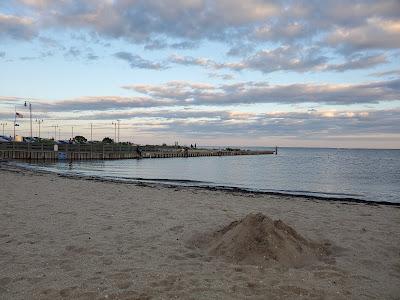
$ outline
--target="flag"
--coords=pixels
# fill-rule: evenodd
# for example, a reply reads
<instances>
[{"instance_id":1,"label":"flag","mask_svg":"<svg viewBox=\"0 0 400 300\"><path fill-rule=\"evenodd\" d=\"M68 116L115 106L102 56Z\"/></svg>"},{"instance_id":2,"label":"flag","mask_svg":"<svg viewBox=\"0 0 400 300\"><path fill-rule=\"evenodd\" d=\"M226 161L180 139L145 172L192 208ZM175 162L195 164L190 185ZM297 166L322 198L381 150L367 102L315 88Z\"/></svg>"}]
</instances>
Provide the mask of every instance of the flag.
<instances>
[{"instance_id":1,"label":"flag","mask_svg":"<svg viewBox=\"0 0 400 300\"><path fill-rule=\"evenodd\" d=\"M16 117L19 118L23 118L23 115L17 112L16 113Z\"/></svg>"}]
</instances>

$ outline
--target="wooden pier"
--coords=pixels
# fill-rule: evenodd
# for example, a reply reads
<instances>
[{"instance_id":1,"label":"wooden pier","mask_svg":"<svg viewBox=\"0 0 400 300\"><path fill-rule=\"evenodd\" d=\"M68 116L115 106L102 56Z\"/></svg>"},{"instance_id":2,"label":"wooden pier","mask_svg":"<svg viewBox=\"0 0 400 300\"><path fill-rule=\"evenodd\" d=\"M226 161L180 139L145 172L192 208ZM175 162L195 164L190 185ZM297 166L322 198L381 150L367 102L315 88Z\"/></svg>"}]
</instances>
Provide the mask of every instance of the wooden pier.
<instances>
[{"instance_id":1,"label":"wooden pier","mask_svg":"<svg viewBox=\"0 0 400 300\"><path fill-rule=\"evenodd\" d=\"M0 159L38 160L49 160L53 161L64 160L72 161L77 160L105 160L120 159L163 158L186 157L221 156L250 155L274 154L276 151L256 151L233 149L227 149L223 150L213 149L181 148L157 146L141 146L121 144L107 144L103 143L83 144L63 144L59 145L35 143L25 143L11 142L9 143L0 143Z\"/></svg>"}]
</instances>

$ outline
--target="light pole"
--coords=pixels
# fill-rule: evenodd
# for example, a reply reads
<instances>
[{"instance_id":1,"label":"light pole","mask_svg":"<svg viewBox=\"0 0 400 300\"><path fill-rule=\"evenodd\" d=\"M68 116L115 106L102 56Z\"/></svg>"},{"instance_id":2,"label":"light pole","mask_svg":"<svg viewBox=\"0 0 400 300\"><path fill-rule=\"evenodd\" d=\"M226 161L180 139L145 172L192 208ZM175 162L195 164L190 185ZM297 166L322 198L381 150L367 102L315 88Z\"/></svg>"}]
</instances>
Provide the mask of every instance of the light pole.
<instances>
[{"instance_id":1,"label":"light pole","mask_svg":"<svg viewBox=\"0 0 400 300\"><path fill-rule=\"evenodd\" d=\"M38 137L40 140L41 136L41 125L43 122L43 120L37 119L36 118L36 123L38 123L38 130L39 128L38 133Z\"/></svg>"},{"instance_id":2,"label":"light pole","mask_svg":"<svg viewBox=\"0 0 400 300\"><path fill-rule=\"evenodd\" d=\"M54 127L54 131L55 129L54 134L54 141L56 141L57 137L57 128L60 126L58 125L53 125L49 127Z\"/></svg>"},{"instance_id":3,"label":"light pole","mask_svg":"<svg viewBox=\"0 0 400 300\"><path fill-rule=\"evenodd\" d=\"M24 106L27 107L29 103L30 119L30 135L31 139L33 138L32 127L32 107L31 102L27 101L25 101Z\"/></svg>"},{"instance_id":4,"label":"light pole","mask_svg":"<svg viewBox=\"0 0 400 300\"><path fill-rule=\"evenodd\" d=\"M116 130L117 123L116 122L112 122L112 125L114 125L114 143L116 143L116 134L117 128Z\"/></svg>"},{"instance_id":5,"label":"light pole","mask_svg":"<svg viewBox=\"0 0 400 300\"><path fill-rule=\"evenodd\" d=\"M0 124L2 127L3 136L5 136L5 126L8 124L6 123L2 123Z\"/></svg>"},{"instance_id":6,"label":"light pole","mask_svg":"<svg viewBox=\"0 0 400 300\"><path fill-rule=\"evenodd\" d=\"M90 138L91 142L93 142L92 135L93 128L93 124L91 122L90 124Z\"/></svg>"},{"instance_id":7,"label":"light pole","mask_svg":"<svg viewBox=\"0 0 400 300\"><path fill-rule=\"evenodd\" d=\"M118 124L118 144L120 141L120 120L117 120Z\"/></svg>"}]
</instances>

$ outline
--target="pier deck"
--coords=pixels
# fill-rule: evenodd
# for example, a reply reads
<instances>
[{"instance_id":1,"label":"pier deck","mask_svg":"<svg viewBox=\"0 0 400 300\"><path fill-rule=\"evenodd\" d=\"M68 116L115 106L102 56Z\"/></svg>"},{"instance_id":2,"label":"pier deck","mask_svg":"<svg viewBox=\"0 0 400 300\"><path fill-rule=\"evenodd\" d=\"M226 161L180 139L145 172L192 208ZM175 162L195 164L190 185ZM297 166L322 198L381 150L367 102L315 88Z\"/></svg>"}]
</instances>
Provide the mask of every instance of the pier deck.
<instances>
[{"instance_id":1,"label":"pier deck","mask_svg":"<svg viewBox=\"0 0 400 300\"><path fill-rule=\"evenodd\" d=\"M0 143L0 159L42 160L50 160L54 161L61 160L101 160L120 159L163 158L186 157L221 156L250 155L274 154L276 151L256 151L233 149L226 150L212 149L182 148L155 146L148 147L144 146L137 146L122 144L105 144L101 143L91 144L66 144L58 145L35 143Z\"/></svg>"}]
</instances>

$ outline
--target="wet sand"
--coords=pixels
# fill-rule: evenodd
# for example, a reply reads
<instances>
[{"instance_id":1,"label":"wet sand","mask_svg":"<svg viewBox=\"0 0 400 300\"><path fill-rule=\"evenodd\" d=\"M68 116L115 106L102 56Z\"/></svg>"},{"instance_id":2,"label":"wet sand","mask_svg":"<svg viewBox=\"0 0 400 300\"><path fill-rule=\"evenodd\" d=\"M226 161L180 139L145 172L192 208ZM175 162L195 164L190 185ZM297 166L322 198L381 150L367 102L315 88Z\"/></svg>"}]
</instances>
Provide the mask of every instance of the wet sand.
<instances>
[{"instance_id":1,"label":"wet sand","mask_svg":"<svg viewBox=\"0 0 400 300\"><path fill-rule=\"evenodd\" d=\"M400 210L398 206L374 205L328 201L296 197L207 190L198 188L166 187L159 185L137 185L60 177L54 174L40 174L29 171L12 170L0 165L0 299L270 299L400 299ZM265 265L231 261L215 255L191 243L196 237L213 233L235 221L245 218L250 213L261 213L274 220L281 220L307 239L330 246L329 260L313 261L300 267L275 262Z\"/></svg>"}]
</instances>

